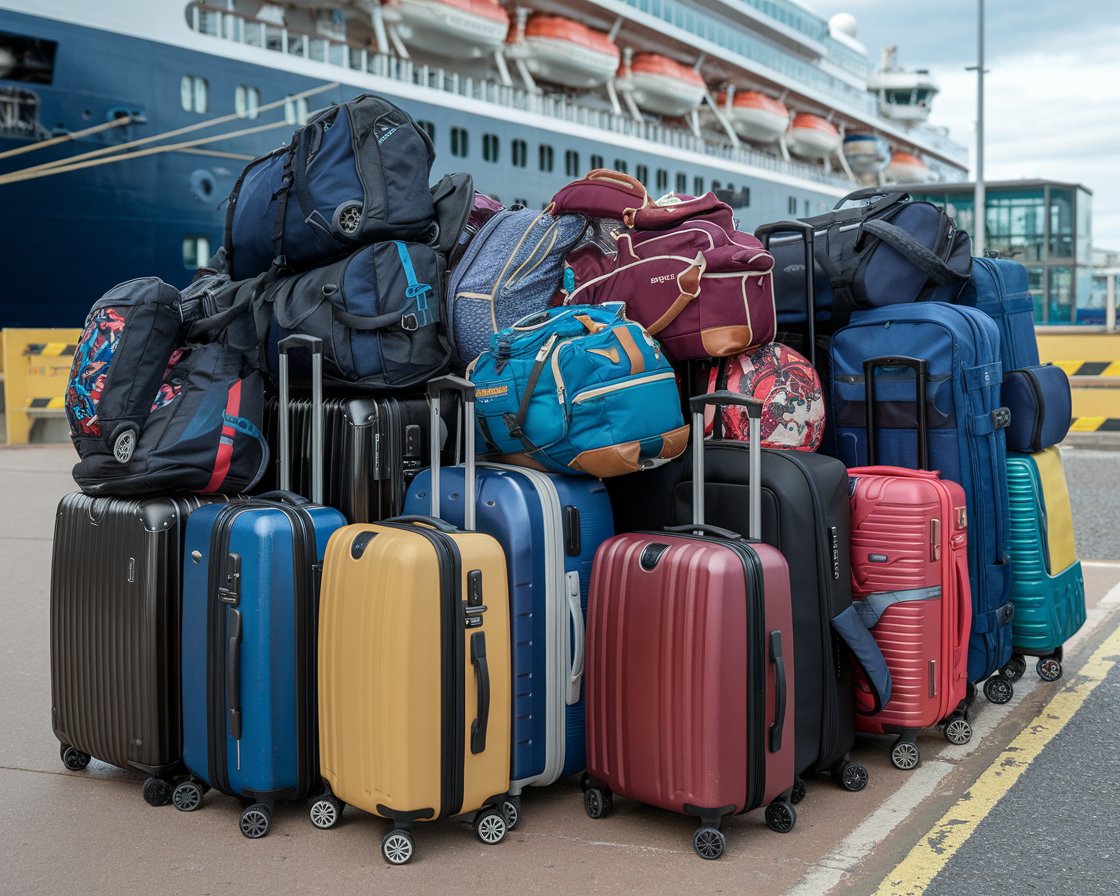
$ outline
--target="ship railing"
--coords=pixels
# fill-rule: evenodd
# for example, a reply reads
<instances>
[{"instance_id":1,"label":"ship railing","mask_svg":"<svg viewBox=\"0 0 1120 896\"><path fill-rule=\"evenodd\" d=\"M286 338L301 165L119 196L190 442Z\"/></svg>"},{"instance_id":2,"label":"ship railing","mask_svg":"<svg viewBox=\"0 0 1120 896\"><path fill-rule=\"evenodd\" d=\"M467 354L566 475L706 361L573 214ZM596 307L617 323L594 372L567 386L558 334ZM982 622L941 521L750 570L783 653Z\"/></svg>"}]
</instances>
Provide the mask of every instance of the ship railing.
<instances>
[{"instance_id":1,"label":"ship railing","mask_svg":"<svg viewBox=\"0 0 1120 896\"><path fill-rule=\"evenodd\" d=\"M236 13L212 9L196 3L191 6L191 24L197 32L215 37L423 87L594 129L780 173L793 174L816 183L850 187L850 182L842 176L827 174L815 166L783 159L745 145L735 146L725 139L697 137L690 131L634 118L573 101L568 95L548 92L531 92L524 88L473 77L328 38L292 32L282 25L242 17Z\"/></svg>"}]
</instances>

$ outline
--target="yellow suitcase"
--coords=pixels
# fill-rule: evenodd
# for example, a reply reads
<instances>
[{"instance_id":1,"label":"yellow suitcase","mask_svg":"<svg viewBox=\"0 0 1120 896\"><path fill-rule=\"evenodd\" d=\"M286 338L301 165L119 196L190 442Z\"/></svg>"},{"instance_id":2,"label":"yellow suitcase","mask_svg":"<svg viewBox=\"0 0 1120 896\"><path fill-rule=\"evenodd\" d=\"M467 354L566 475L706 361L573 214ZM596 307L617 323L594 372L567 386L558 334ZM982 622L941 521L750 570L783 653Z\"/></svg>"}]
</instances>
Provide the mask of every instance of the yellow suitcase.
<instances>
[{"instance_id":1,"label":"yellow suitcase","mask_svg":"<svg viewBox=\"0 0 1120 896\"><path fill-rule=\"evenodd\" d=\"M502 804L508 799L510 760L510 632L506 562L500 544L488 534L459 530L438 518L438 506L429 517L405 517L341 528L329 540L324 561L319 623L319 725L323 794L311 804L311 822L322 829L336 825L346 803L391 820L395 827L382 838L382 854L390 864L405 864L415 851L411 830L416 822L438 820L475 811L475 832L484 843L498 843L508 830ZM473 435L473 387L465 380L447 376L428 385L433 414L438 414L440 392L451 389L463 392L467 432ZM474 528L474 439L467 437L466 530ZM438 501L438 467L433 468L432 497ZM435 421L432 438L438 438L439 422Z\"/></svg>"}]
</instances>

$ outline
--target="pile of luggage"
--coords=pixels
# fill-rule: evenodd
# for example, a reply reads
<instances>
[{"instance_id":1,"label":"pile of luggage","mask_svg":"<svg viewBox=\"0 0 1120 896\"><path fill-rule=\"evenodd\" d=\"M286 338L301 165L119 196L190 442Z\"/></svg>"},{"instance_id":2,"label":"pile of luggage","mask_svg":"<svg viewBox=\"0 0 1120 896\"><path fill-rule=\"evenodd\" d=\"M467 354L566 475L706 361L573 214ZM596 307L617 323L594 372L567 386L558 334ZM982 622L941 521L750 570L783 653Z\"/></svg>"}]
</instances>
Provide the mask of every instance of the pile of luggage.
<instances>
[{"instance_id":1,"label":"pile of luggage","mask_svg":"<svg viewBox=\"0 0 1120 896\"><path fill-rule=\"evenodd\" d=\"M145 773L144 798L192 812L211 788L249 800L239 827L251 839L267 834L275 801L310 799L313 825L335 827L346 803L392 821L381 852L394 865L412 858L416 823L472 813L478 838L495 844L520 822L522 790L582 773L586 813L603 817L617 794L698 818L692 846L705 859L723 854L722 818L761 807L772 830L791 831L807 781L821 773L858 792L869 775L850 755L857 731L894 734L893 765L916 767L918 732L937 725L951 743L966 743L978 683L991 702L1006 703L1032 655L1044 680L1061 676L1062 645L1085 620L1084 591L1058 448L1070 422L1069 383L1061 369L1039 364L1025 270L1011 261L971 258L968 239L940 209L898 193L858 192L827 215L744 231L716 196L650 198L637 180L600 169L561 189L547 209L503 208L457 173L429 188L432 142L404 110L364 95L312 119L285 147L248 165L230 197L224 248L183 292L150 277L118 285L93 306L76 352L66 400L81 487L58 506L51 591L53 727L70 770L97 759Z\"/></svg>"}]
</instances>

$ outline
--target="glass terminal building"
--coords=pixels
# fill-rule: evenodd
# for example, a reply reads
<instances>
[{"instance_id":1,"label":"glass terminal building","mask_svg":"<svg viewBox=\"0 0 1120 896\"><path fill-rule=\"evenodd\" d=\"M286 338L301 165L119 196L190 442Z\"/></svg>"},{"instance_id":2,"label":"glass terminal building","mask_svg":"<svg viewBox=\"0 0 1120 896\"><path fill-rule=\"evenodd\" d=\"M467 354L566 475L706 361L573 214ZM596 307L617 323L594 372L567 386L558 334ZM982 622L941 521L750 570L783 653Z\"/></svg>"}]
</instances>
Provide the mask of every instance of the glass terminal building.
<instances>
[{"instance_id":1,"label":"glass terminal building","mask_svg":"<svg viewBox=\"0 0 1120 896\"><path fill-rule=\"evenodd\" d=\"M1091 236L1092 193L1082 185L1040 180L986 182L986 249L1019 261L1027 267L1035 303L1035 320L1038 325L1103 324L1105 319L1104 298L1102 291L1093 287ZM974 183L915 186L909 190L915 199L924 199L944 206L960 227L973 232L975 219Z\"/></svg>"}]
</instances>

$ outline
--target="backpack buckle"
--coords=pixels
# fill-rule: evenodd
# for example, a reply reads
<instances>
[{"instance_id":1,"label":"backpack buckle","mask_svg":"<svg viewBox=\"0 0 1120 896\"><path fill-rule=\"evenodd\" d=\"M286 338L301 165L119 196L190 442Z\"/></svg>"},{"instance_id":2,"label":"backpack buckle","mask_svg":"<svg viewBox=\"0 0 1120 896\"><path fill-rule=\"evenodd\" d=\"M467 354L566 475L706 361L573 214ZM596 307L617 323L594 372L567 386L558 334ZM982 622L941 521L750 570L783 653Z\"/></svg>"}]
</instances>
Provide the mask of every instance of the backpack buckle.
<instances>
[{"instance_id":1,"label":"backpack buckle","mask_svg":"<svg viewBox=\"0 0 1120 896\"><path fill-rule=\"evenodd\" d=\"M1009 427L1011 420L1011 413L1008 407L999 407L992 411L993 426L997 430Z\"/></svg>"},{"instance_id":2,"label":"backpack buckle","mask_svg":"<svg viewBox=\"0 0 1120 896\"><path fill-rule=\"evenodd\" d=\"M400 323L402 329L409 332L413 332L419 329L419 321L417 316L414 312L409 312L402 316Z\"/></svg>"}]
</instances>

